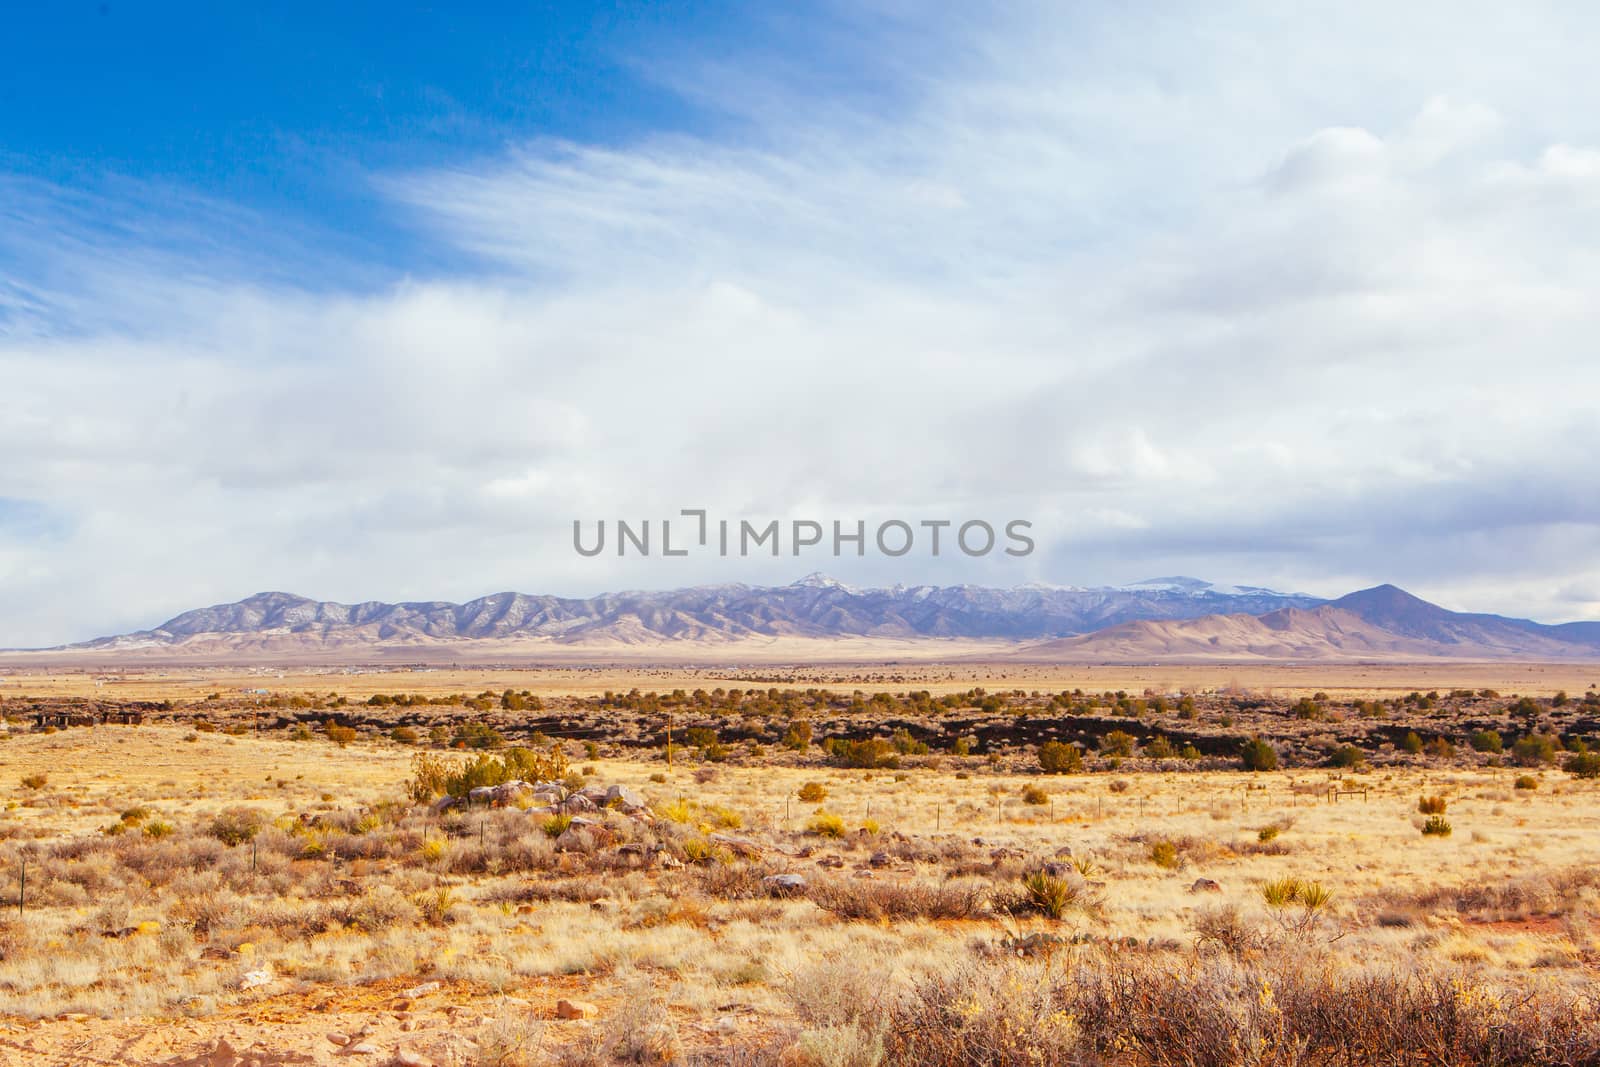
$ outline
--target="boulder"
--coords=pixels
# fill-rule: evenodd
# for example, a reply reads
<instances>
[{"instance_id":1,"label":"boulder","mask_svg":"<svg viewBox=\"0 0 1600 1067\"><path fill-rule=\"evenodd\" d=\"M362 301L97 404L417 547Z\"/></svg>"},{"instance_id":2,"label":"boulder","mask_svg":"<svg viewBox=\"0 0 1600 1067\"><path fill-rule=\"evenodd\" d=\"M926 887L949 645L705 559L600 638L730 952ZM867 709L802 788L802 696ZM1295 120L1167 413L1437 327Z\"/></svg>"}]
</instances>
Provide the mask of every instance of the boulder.
<instances>
[{"instance_id":1,"label":"boulder","mask_svg":"<svg viewBox=\"0 0 1600 1067\"><path fill-rule=\"evenodd\" d=\"M556 1006L556 1014L558 1018L568 1020L590 1019L596 1017L599 1013L598 1007L591 1003L579 1000L560 999Z\"/></svg>"},{"instance_id":2,"label":"boulder","mask_svg":"<svg viewBox=\"0 0 1600 1067\"><path fill-rule=\"evenodd\" d=\"M783 873L769 876L762 879L762 886L769 895L779 897L789 897L803 894L807 888L807 882L803 875L792 873Z\"/></svg>"},{"instance_id":3,"label":"boulder","mask_svg":"<svg viewBox=\"0 0 1600 1067\"><path fill-rule=\"evenodd\" d=\"M1206 892L1213 893L1218 893L1222 891L1219 883L1213 880L1206 878L1198 878L1191 886L1189 892L1194 893Z\"/></svg>"},{"instance_id":4,"label":"boulder","mask_svg":"<svg viewBox=\"0 0 1600 1067\"><path fill-rule=\"evenodd\" d=\"M647 806L643 797L638 793L625 785L613 784L606 790L605 803L609 806L615 805L625 812L640 810Z\"/></svg>"},{"instance_id":5,"label":"boulder","mask_svg":"<svg viewBox=\"0 0 1600 1067\"><path fill-rule=\"evenodd\" d=\"M486 805L492 803L495 798L496 787L488 786L482 786L471 789L468 793L468 802L472 804L482 804Z\"/></svg>"}]
</instances>

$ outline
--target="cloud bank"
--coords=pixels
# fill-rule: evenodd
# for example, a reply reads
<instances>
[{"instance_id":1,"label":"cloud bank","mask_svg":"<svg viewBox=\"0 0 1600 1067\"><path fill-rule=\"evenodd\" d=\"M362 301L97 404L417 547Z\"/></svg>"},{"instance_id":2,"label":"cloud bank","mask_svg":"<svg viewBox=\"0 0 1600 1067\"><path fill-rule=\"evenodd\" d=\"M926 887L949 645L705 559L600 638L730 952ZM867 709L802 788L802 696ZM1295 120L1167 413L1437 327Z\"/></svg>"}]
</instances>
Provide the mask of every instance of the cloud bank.
<instances>
[{"instance_id":1,"label":"cloud bank","mask_svg":"<svg viewBox=\"0 0 1600 1067\"><path fill-rule=\"evenodd\" d=\"M1016 5L992 20L929 24L881 7L852 39L894 91L831 95L819 105L783 66L692 54L649 69L661 86L719 118L714 132L602 145L519 138L497 155L364 178L400 221L473 267L446 273L319 261L315 234L173 191L125 182L90 194L0 177L0 602L0 646L53 643L156 622L177 610L277 587L331 599L467 598L500 589L578 594L709 581L788 582L799 575L793 560L580 559L569 547L572 519L667 516L686 506L764 517L1032 519L1040 550L1028 559L844 560L829 569L850 582L1100 583L1180 572L1328 594L1391 580L1453 607L1559 620L1600 617L1600 449L1594 429L1600 322L1600 117L1593 114L1595 17L1556 7L1357 6L1289 20L1267 4L1117 16Z\"/></svg>"}]
</instances>

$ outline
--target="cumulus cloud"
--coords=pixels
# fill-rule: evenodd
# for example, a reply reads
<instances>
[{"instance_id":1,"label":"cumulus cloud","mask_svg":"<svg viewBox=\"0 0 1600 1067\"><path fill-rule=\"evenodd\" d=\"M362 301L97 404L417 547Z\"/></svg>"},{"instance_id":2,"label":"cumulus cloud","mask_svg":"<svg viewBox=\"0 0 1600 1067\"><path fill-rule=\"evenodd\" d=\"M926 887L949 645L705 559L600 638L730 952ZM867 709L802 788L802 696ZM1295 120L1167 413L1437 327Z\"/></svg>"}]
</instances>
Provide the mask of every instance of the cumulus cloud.
<instances>
[{"instance_id":1,"label":"cumulus cloud","mask_svg":"<svg viewBox=\"0 0 1600 1067\"><path fill-rule=\"evenodd\" d=\"M1177 572L1333 594L1392 580L1456 607L1558 619L1600 615L1600 517L1592 495L1595 291L1600 281L1600 130L1582 103L1593 83L1581 13L1525 7L1479 19L1374 5L1293 21L1241 3L1208 15L1064 15L1054 6L1014 6L992 21L912 25L889 7L874 12L872 44L918 60L887 65L895 90L806 108L803 88L756 64L694 56L656 72L669 90L738 117L737 134L656 136L617 146L526 140L496 156L369 178L396 213L476 268L376 285L360 263L311 273L315 242L217 204L171 216L148 190L123 190L96 204L34 184L0 221L0 361L8 398L0 429L0 645L49 643L157 621L167 612L276 587L337 599L467 597L505 588L573 594L714 580L788 581L810 562L577 559L569 547L572 518L657 517L698 505L732 517L1031 517L1041 550L1028 560L848 560L826 567L853 581L1106 582ZM1518 47L1551 77L1522 78Z\"/></svg>"}]
</instances>

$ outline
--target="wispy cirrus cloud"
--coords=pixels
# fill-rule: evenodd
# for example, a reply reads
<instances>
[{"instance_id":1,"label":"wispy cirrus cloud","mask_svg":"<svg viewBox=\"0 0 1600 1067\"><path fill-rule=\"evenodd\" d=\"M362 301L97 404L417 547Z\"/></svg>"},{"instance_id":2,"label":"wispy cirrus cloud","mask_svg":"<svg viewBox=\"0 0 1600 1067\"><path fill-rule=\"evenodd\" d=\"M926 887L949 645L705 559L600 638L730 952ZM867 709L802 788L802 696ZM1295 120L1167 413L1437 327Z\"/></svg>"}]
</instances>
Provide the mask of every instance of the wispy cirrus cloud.
<instances>
[{"instance_id":1,"label":"wispy cirrus cloud","mask_svg":"<svg viewBox=\"0 0 1600 1067\"><path fill-rule=\"evenodd\" d=\"M1600 523L1592 505L1595 290L1600 280L1600 128L1582 101L1596 28L1583 12L1534 6L1446 18L1447 9L1344 7L1336 19L1244 4L1114 15L1015 5L993 18L928 23L884 5L850 27L889 61L862 94L846 79L814 109L792 73L737 54L642 62L669 90L727 117L703 135L665 134L606 145L519 138L494 156L369 176L398 222L475 266L444 275L399 263L318 264L315 235L227 208L32 185L2 220L0 362L12 401L0 428L0 495L62 519L44 540L0 531L1 645L67 640L273 586L338 598L465 597L504 587L571 593L710 580L790 580L795 561L576 560L567 546L572 517L656 515L692 505L760 515L1017 514L1034 518L1042 552L1026 562L842 561L852 581L1122 581L1172 571L1331 593L1390 579L1456 606L1560 618L1600 616Z\"/></svg>"}]
</instances>

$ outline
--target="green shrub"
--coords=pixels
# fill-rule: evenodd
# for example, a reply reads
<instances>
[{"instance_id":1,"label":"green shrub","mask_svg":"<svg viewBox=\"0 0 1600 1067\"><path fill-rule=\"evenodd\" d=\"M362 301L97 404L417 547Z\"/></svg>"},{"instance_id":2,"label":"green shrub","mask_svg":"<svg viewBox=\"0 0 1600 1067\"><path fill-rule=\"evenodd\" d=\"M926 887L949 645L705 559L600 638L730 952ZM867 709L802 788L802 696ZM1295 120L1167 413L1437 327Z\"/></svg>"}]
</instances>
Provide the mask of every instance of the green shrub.
<instances>
[{"instance_id":1,"label":"green shrub","mask_svg":"<svg viewBox=\"0 0 1600 1067\"><path fill-rule=\"evenodd\" d=\"M1525 790L1529 791L1536 790L1539 785L1538 779L1531 775L1520 775L1515 779L1514 786L1515 790Z\"/></svg>"},{"instance_id":2,"label":"green shrub","mask_svg":"<svg viewBox=\"0 0 1600 1067\"><path fill-rule=\"evenodd\" d=\"M1442 815L1447 809L1447 803L1446 798L1439 796L1430 796L1424 795L1419 799L1418 808L1419 813L1427 815Z\"/></svg>"},{"instance_id":3,"label":"green shrub","mask_svg":"<svg viewBox=\"0 0 1600 1067\"><path fill-rule=\"evenodd\" d=\"M1517 763L1524 766L1540 766L1554 763L1560 747L1559 739L1549 735L1530 734L1519 738L1513 745L1513 756Z\"/></svg>"},{"instance_id":4,"label":"green shrub","mask_svg":"<svg viewBox=\"0 0 1600 1067\"><path fill-rule=\"evenodd\" d=\"M1329 759L1329 766L1344 768L1355 768L1365 764L1365 755L1362 750L1355 746L1346 744L1340 746L1334 750Z\"/></svg>"},{"instance_id":5,"label":"green shrub","mask_svg":"<svg viewBox=\"0 0 1600 1067\"><path fill-rule=\"evenodd\" d=\"M1106 756L1127 758L1132 756L1136 740L1135 736L1120 730L1113 730L1102 737L1100 747L1101 753Z\"/></svg>"},{"instance_id":6,"label":"green shrub","mask_svg":"<svg viewBox=\"0 0 1600 1067\"><path fill-rule=\"evenodd\" d=\"M1042 787L1035 785L1027 785L1022 789L1021 794L1024 803L1034 806L1043 806L1049 802L1049 795Z\"/></svg>"},{"instance_id":7,"label":"green shrub","mask_svg":"<svg viewBox=\"0 0 1600 1067\"><path fill-rule=\"evenodd\" d=\"M1165 840L1159 840L1151 844L1149 851L1149 859L1158 866L1167 869L1176 869L1180 864L1180 858L1176 847L1173 842Z\"/></svg>"},{"instance_id":8,"label":"green shrub","mask_svg":"<svg viewBox=\"0 0 1600 1067\"><path fill-rule=\"evenodd\" d=\"M208 835L231 847L253 839L259 831L264 821L262 815L256 809L245 807L232 807L219 812L212 820L206 831Z\"/></svg>"},{"instance_id":9,"label":"green shrub","mask_svg":"<svg viewBox=\"0 0 1600 1067\"><path fill-rule=\"evenodd\" d=\"M1264 739L1257 737L1245 743L1240 754L1244 769L1259 772L1276 770L1278 766L1278 756L1272 745Z\"/></svg>"},{"instance_id":10,"label":"green shrub","mask_svg":"<svg viewBox=\"0 0 1600 1067\"><path fill-rule=\"evenodd\" d=\"M1433 814L1425 822L1421 831L1424 836L1433 836L1446 837L1451 835L1453 828L1443 815Z\"/></svg>"},{"instance_id":11,"label":"green shrub","mask_svg":"<svg viewBox=\"0 0 1600 1067\"><path fill-rule=\"evenodd\" d=\"M1473 733L1469 739L1470 746L1476 751L1484 753L1499 753L1503 751L1503 739L1498 732L1491 730L1481 730Z\"/></svg>"},{"instance_id":12,"label":"green shrub","mask_svg":"<svg viewBox=\"0 0 1600 1067\"><path fill-rule=\"evenodd\" d=\"M1081 750L1075 745L1053 740L1043 743L1039 748L1038 761L1042 770L1054 774L1067 774L1080 773L1083 768L1083 760Z\"/></svg>"},{"instance_id":13,"label":"green shrub","mask_svg":"<svg viewBox=\"0 0 1600 1067\"><path fill-rule=\"evenodd\" d=\"M1079 901L1082 890L1078 884L1041 870L1025 875L1022 883L1028 904L1035 910L1053 919L1061 919L1070 908Z\"/></svg>"},{"instance_id":14,"label":"green shrub","mask_svg":"<svg viewBox=\"0 0 1600 1067\"><path fill-rule=\"evenodd\" d=\"M807 803L819 803L827 798L827 790L821 782L810 781L803 784L798 791L797 796L800 801Z\"/></svg>"},{"instance_id":15,"label":"green shrub","mask_svg":"<svg viewBox=\"0 0 1600 1067\"><path fill-rule=\"evenodd\" d=\"M1564 764L1564 770L1578 778L1587 779L1600 778L1600 753L1586 752L1569 756Z\"/></svg>"}]
</instances>

